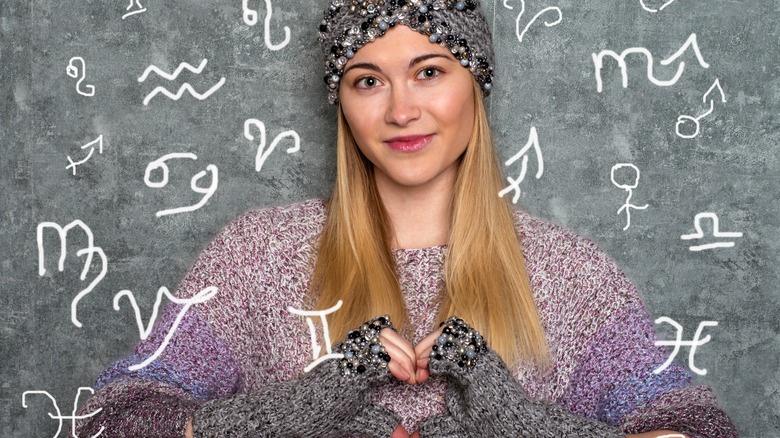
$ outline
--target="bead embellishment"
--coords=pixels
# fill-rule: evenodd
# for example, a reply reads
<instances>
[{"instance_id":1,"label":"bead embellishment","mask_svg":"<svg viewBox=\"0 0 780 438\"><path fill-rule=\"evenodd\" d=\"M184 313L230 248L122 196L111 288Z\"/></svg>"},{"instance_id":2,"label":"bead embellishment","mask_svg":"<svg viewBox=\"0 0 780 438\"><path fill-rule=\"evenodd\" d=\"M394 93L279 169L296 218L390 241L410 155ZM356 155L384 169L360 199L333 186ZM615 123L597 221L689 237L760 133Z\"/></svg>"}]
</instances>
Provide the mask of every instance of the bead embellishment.
<instances>
[{"instance_id":1,"label":"bead embellishment","mask_svg":"<svg viewBox=\"0 0 780 438\"><path fill-rule=\"evenodd\" d=\"M448 360L457 364L461 367L472 368L477 362L479 356L487 347L487 343L480 333L472 328L461 319L453 316L439 325L444 328L442 335L438 338L432 348L432 357L437 360Z\"/></svg>"},{"instance_id":2,"label":"bead embellishment","mask_svg":"<svg viewBox=\"0 0 780 438\"><path fill-rule=\"evenodd\" d=\"M379 340L379 333L384 328L391 328L395 330L387 314L374 319L349 332L345 341L336 346L336 350L345 356L338 363L339 370L343 376L363 374L370 369L386 370L391 359L385 348Z\"/></svg>"},{"instance_id":3,"label":"bead embellishment","mask_svg":"<svg viewBox=\"0 0 780 438\"><path fill-rule=\"evenodd\" d=\"M430 41L448 49L464 68L468 68L482 87L485 97L491 92L493 76L492 55L492 44L485 20L479 8L479 0L332 0L319 25L319 40L326 54L324 81L328 92L328 103L335 104L338 100L339 79L343 74L346 61L354 56L356 51L366 44L381 36L394 25L403 24L428 37ZM475 29L474 23L485 24Z\"/></svg>"}]
</instances>

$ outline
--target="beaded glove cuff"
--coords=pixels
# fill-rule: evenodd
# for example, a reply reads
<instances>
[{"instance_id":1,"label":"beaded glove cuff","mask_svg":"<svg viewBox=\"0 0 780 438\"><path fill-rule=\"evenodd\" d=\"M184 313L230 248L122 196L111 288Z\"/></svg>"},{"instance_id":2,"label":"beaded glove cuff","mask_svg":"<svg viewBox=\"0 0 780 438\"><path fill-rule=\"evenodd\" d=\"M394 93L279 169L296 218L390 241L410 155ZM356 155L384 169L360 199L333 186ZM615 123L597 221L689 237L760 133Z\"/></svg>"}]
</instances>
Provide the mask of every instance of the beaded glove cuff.
<instances>
[{"instance_id":1,"label":"beaded glove cuff","mask_svg":"<svg viewBox=\"0 0 780 438\"><path fill-rule=\"evenodd\" d=\"M443 334L437 339L436 343L432 348L432 357L437 360L448 360L458 364L461 367L472 368L476 363L480 354L487 348L486 340L475 330L470 327L462 320L454 316L440 324L440 327L444 327Z\"/></svg>"},{"instance_id":2,"label":"beaded glove cuff","mask_svg":"<svg viewBox=\"0 0 780 438\"><path fill-rule=\"evenodd\" d=\"M384 328L390 328L395 330L388 315L384 315L367 322L357 329L350 331L345 341L337 345L336 350L345 356L338 362L339 370L343 376L362 374L369 370L380 370L387 374L387 366L391 359L385 348L379 340L379 333Z\"/></svg>"}]
</instances>

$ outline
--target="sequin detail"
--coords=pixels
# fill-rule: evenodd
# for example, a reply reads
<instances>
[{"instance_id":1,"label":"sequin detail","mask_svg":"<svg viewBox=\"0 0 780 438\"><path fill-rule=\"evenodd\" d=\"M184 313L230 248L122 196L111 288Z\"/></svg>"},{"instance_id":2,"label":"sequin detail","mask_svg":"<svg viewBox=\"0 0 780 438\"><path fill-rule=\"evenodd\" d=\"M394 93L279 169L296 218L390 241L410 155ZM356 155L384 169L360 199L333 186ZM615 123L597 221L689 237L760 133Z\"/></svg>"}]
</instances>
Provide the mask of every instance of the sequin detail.
<instances>
[{"instance_id":1,"label":"sequin detail","mask_svg":"<svg viewBox=\"0 0 780 438\"><path fill-rule=\"evenodd\" d=\"M335 104L338 100L338 88L346 64L360 48L382 36L391 28L399 24L407 26L428 37L430 41L448 49L464 68L468 68L482 87L485 97L491 92L493 77L493 56L492 39L478 0L332 0L319 25L319 40L326 56L324 80L328 94L328 103Z\"/></svg>"}]
</instances>

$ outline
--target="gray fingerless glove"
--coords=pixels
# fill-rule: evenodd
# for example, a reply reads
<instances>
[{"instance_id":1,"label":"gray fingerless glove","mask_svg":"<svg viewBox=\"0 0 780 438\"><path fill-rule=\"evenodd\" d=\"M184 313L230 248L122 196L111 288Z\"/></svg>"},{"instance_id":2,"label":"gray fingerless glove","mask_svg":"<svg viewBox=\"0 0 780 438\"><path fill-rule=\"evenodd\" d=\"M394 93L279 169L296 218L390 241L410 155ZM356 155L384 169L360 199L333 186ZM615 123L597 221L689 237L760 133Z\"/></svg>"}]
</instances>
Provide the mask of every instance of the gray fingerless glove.
<instances>
[{"instance_id":1,"label":"gray fingerless glove","mask_svg":"<svg viewBox=\"0 0 780 438\"><path fill-rule=\"evenodd\" d=\"M346 433L385 438L389 437L401 420L390 411L371 405L371 389L390 380L387 364L391 359L378 339L380 329L392 326L388 316L382 316L375 319L350 332L344 342L337 345L333 351L343 354L345 358L325 361L298 379L272 384L250 394L243 394L228 398L209 401L200 406L193 416L193 431L195 437L334 437Z\"/></svg>"},{"instance_id":2,"label":"gray fingerless glove","mask_svg":"<svg viewBox=\"0 0 780 438\"><path fill-rule=\"evenodd\" d=\"M624 438L624 434L619 429L597 421L572 414L559 405L531 399L512 375L498 355L490 349L482 336L460 319L453 317L443 323L444 332L433 347L428 366L431 376L444 376L448 382L448 389L445 397L450 416L468 436L523 437L577 438L588 437ZM446 418L433 418L430 422L443 421L448 434L442 436L455 436ZM441 436L434 430L422 436ZM431 430L431 424L424 424Z\"/></svg>"}]
</instances>

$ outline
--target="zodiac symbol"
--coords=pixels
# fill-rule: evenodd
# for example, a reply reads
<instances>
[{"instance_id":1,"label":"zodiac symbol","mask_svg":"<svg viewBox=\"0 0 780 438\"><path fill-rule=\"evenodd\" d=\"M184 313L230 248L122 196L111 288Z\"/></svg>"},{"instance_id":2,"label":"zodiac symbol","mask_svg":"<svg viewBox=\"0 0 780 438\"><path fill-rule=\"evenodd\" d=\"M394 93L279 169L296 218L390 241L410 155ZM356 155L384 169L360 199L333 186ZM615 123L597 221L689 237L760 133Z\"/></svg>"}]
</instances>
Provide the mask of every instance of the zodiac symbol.
<instances>
[{"instance_id":1,"label":"zodiac symbol","mask_svg":"<svg viewBox=\"0 0 780 438\"><path fill-rule=\"evenodd\" d=\"M604 57L609 56L618 61L622 76L622 87L627 89L628 81L627 65L625 59L627 55L638 53L644 55L647 60L647 76L649 81L658 86L670 86L675 84L679 79L683 73L685 66L685 62L681 61L675 74L670 80L659 80L654 77L653 68L654 62L652 53L647 49L642 47L626 48L619 56L616 52L609 50L605 50L597 54L593 52L592 57L595 67L595 73L597 84L597 90L600 94L603 89L601 71L603 67L603 61ZM693 49L695 55L700 65L704 68L709 68L709 64L705 62L701 54L697 41L696 34L692 33L680 49L668 58L660 61L660 65L669 65L678 59L687 51L689 47Z\"/></svg>"},{"instance_id":2,"label":"zodiac symbol","mask_svg":"<svg viewBox=\"0 0 780 438\"><path fill-rule=\"evenodd\" d=\"M712 336L708 335L700 341L701 334L704 327L709 326L717 326L719 322L713 321L702 321L699 325L692 341L682 341L682 335L683 327L675 321L667 317L661 317L655 320L655 324L659 324L664 322L673 326L677 331L676 340L672 341L656 341L655 346L674 346L674 350L665 363L652 372L657 374L667 368L672 362L678 353L681 346L690 346L689 359L689 368L694 372L700 375L706 375L707 369L700 369L695 366L693 362L696 348L709 342Z\"/></svg>"},{"instance_id":3,"label":"zodiac symbol","mask_svg":"<svg viewBox=\"0 0 780 438\"><path fill-rule=\"evenodd\" d=\"M517 202L520 196L521 191L519 185L524 179L527 169L528 157L527 153L532 149L536 153L537 159L537 172L535 176L537 180L542 176L544 168L543 160L541 152L536 128L532 126L530 130L528 141L520 151L505 162L505 167L510 165L522 157L521 170L520 174L516 180L510 177L506 178L510 185L501 190L498 195L502 197L509 192L514 190L513 203Z\"/></svg>"},{"instance_id":4,"label":"zodiac symbol","mask_svg":"<svg viewBox=\"0 0 780 438\"><path fill-rule=\"evenodd\" d=\"M264 151L266 140L266 129L264 123L257 119L250 118L245 121L244 126L244 137L251 141L256 138L250 132L250 127L254 126L260 131L260 144L256 155L255 164L256 171L260 171L269 154L273 151L280 141L286 137L292 137L295 145L287 149L288 154L300 151L300 137L295 131L291 130L285 131L277 135L271 143L268 149Z\"/></svg>"},{"instance_id":5,"label":"zodiac symbol","mask_svg":"<svg viewBox=\"0 0 780 438\"><path fill-rule=\"evenodd\" d=\"M53 438L57 438L62 429L63 424L63 420L72 420L72 436L77 438L75 427L75 420L87 419L101 412L102 408L98 409L92 413L80 416L75 415L78 409L78 401L83 390L87 390L92 394L94 394L94 390L89 387L80 387L75 398L72 416L63 416L54 397L46 391L39 390L25 391L22 396L22 405L26 410L28 407L26 397L29 395L46 395L51 400L56 411L56 415L49 413L47 414L53 419L57 419L59 423L58 429ZM101 435L105 428L103 425L101 428L95 435L89 438L95 438Z\"/></svg>"},{"instance_id":6,"label":"zodiac symbol","mask_svg":"<svg viewBox=\"0 0 780 438\"><path fill-rule=\"evenodd\" d=\"M264 41L266 46L269 50L276 51L280 50L288 44L290 40L290 29L288 26L284 26L285 37L282 43L276 44L271 43L270 38L270 24L272 13L272 5L270 0L264 0L267 13L264 22ZM258 15L257 11L253 10L248 7L248 0L242 0L243 19L246 24L253 27L258 21Z\"/></svg>"},{"instance_id":7,"label":"zodiac symbol","mask_svg":"<svg viewBox=\"0 0 780 438\"><path fill-rule=\"evenodd\" d=\"M552 27L558 25L562 20L562 13L560 8L553 6L545 8L540 11L532 18L521 32L520 29L520 21L525 11L525 0L520 0L521 4L521 9L516 19L516 34L519 42L522 42L524 35L540 16L547 12L552 11L557 12L558 17L556 21L550 22L545 20L544 25L547 27ZM514 8L508 5L508 0L504 0L503 4L505 8L512 10Z\"/></svg>"},{"instance_id":8,"label":"zodiac symbol","mask_svg":"<svg viewBox=\"0 0 780 438\"><path fill-rule=\"evenodd\" d=\"M217 287L211 286L202 290L191 298L187 299L181 299L173 296L166 287L162 287L158 290L152 313L146 329L144 329L139 307L135 298L132 292L128 290L123 290L116 294L113 300L113 306L115 311L119 311L119 301L125 295L133 308L141 339L145 340L149 335L156 320L161 303L163 294L171 301L185 306L179 312L176 318L161 344L154 353L145 360L139 364L134 365L127 367L131 372L145 367L156 359L167 346L175 331L185 314L192 305L202 303L213 297L218 291Z\"/></svg>"},{"instance_id":9,"label":"zodiac symbol","mask_svg":"<svg viewBox=\"0 0 780 438\"><path fill-rule=\"evenodd\" d=\"M132 8L134 3L138 9L127 13L122 16L122 20L130 16L141 13L146 12L144 11L148 10L141 5L139 0L130 0L130 2L126 9L128 11Z\"/></svg>"},{"instance_id":10,"label":"zodiac symbol","mask_svg":"<svg viewBox=\"0 0 780 438\"><path fill-rule=\"evenodd\" d=\"M636 166L630 163L618 163L611 168L611 180L614 185L627 191L628 195L624 205L617 211L618 215L623 210L625 210L627 217L627 223L623 230L627 230L630 226L631 217L630 212L631 208L642 210L648 208L648 203L640 207L630 203L633 189L637 187L640 175L639 170ZM635 173L635 177L632 183L628 184L618 184L615 178L615 171L625 167L630 167Z\"/></svg>"},{"instance_id":11,"label":"zodiac symbol","mask_svg":"<svg viewBox=\"0 0 780 438\"><path fill-rule=\"evenodd\" d=\"M712 234L713 237L742 237L743 233L739 232L721 232L719 229L719 220L717 214L710 212L704 212L696 214L694 221L695 233L680 236L682 240L686 240L699 239L704 237L704 235L701 224L703 219L711 219L713 233ZM689 247L689 250L694 252L708 249L732 247L736 244L733 242L717 242L713 243Z\"/></svg>"},{"instance_id":12,"label":"zodiac symbol","mask_svg":"<svg viewBox=\"0 0 780 438\"><path fill-rule=\"evenodd\" d=\"M679 137L687 139L695 138L700 133L700 120L710 115L714 110L714 103L715 99L710 99L710 107L707 111L695 118L687 115L680 115L675 126L676 133ZM725 95L718 79L717 78L713 84L703 96L703 102L707 103L707 98L713 90L717 89L721 97L721 102L725 104L726 100ZM680 127L688 120L693 122L695 128L693 134L682 134L680 131Z\"/></svg>"},{"instance_id":13,"label":"zodiac symbol","mask_svg":"<svg viewBox=\"0 0 780 438\"><path fill-rule=\"evenodd\" d=\"M345 356L340 353L332 353L331 341L329 335L329 330L326 318L326 315L334 313L342 306L343 302L340 299L334 307L320 311L307 311L296 309L291 306L287 307L289 312L298 315L305 316L310 332L314 361L304 368L304 372L308 372L322 362L329 359L339 359ZM320 316L323 329L323 333L327 354L318 358L322 348L317 342L316 331L311 316Z\"/></svg>"},{"instance_id":14,"label":"zodiac symbol","mask_svg":"<svg viewBox=\"0 0 780 438\"><path fill-rule=\"evenodd\" d=\"M156 213L157 217L185 212L189 212L201 208L216 191L218 184L218 170L215 165L209 164L204 172L203 170L192 177L190 186L193 191L205 195L197 204L190 206L161 210ZM197 155L190 153L171 153L149 163L145 171L144 181L147 186L154 188L160 188L165 186L168 182L169 169L165 162L171 159L188 158L188 159L197 160ZM212 178L210 186L206 188L200 187L196 184L207 172L211 172ZM157 169L162 169L162 180L158 182L154 182L150 181L150 173Z\"/></svg>"},{"instance_id":15,"label":"zodiac symbol","mask_svg":"<svg viewBox=\"0 0 780 438\"><path fill-rule=\"evenodd\" d=\"M39 257L39 276L43 276L46 272L44 261L43 232L45 228L53 228L57 230L60 241L61 248L58 269L61 273L64 269L64 265L66 254L66 244L67 234L72 228L77 227L83 230L87 237L88 246L76 252L76 256L86 255L85 263L80 276L81 281L84 281L91 265L93 254L97 253L101 260L101 272L95 279L72 300L71 307L71 321L77 327L81 328L82 324L77 317L77 308L79 301L92 291L105 276L107 272L107 258L101 247L94 246L94 237L90 228L84 224L81 220L75 220L63 228L59 224L52 222L42 222L37 227L37 241Z\"/></svg>"},{"instance_id":16,"label":"zodiac symbol","mask_svg":"<svg viewBox=\"0 0 780 438\"><path fill-rule=\"evenodd\" d=\"M92 146L86 158L78 162L73 161L70 156L67 156L67 159L70 164L65 168L68 169L73 168L73 175L77 174L76 173L76 166L80 165L88 161L91 157L95 149L93 145L97 143L99 148L99 153L102 154L103 146L103 137L101 134L98 138L80 147L83 149Z\"/></svg>"},{"instance_id":17,"label":"zodiac symbol","mask_svg":"<svg viewBox=\"0 0 780 438\"><path fill-rule=\"evenodd\" d=\"M161 93L171 99L176 101L187 91L194 97L200 100L204 100L220 88L226 82L223 76L217 83L204 93L201 94L196 92L189 83L185 82L179 89L175 95L163 87L157 87L144 98L143 103L146 106L152 98ZM144 82L152 72L170 81L176 79L183 70L186 69L196 74L200 74L207 63L207 59L203 59L200 65L196 68L185 62L180 63L176 70L171 74L167 73L154 65L150 65L138 79L138 82Z\"/></svg>"},{"instance_id":18,"label":"zodiac symbol","mask_svg":"<svg viewBox=\"0 0 780 438\"><path fill-rule=\"evenodd\" d=\"M85 88L90 91L82 91L81 86L82 83L85 79L85 62L83 58L76 56L78 57L73 57L69 60L69 64L66 68L66 74L71 77L74 78L79 78L78 82L77 83L76 89L79 94L90 97L94 96L95 92L95 87L92 85L85 85ZM80 68L74 64L76 60L81 64ZM81 73L81 77L79 77L79 73Z\"/></svg>"},{"instance_id":19,"label":"zodiac symbol","mask_svg":"<svg viewBox=\"0 0 780 438\"><path fill-rule=\"evenodd\" d=\"M673 3L677 0L669 0L657 9L654 9L649 7L645 4L644 0L640 0L640 3L643 9L649 12L655 13L661 11L672 3Z\"/></svg>"}]
</instances>

